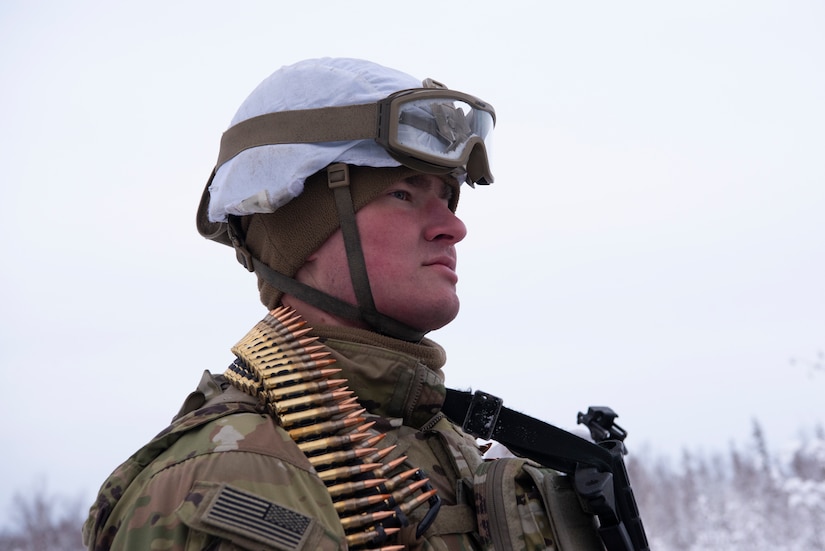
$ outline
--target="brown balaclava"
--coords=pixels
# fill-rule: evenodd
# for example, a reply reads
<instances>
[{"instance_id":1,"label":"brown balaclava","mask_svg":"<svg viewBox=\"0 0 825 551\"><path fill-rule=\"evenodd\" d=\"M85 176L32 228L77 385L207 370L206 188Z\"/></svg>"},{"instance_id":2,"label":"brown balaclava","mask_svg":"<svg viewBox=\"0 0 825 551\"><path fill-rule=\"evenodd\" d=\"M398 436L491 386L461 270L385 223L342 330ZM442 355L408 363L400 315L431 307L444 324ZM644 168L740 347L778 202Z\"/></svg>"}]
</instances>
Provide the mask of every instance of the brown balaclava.
<instances>
[{"instance_id":1,"label":"brown balaclava","mask_svg":"<svg viewBox=\"0 0 825 551\"><path fill-rule=\"evenodd\" d=\"M246 245L251 255L280 273L292 278L309 256L319 248L340 226L332 190L328 186L326 169L308 177L301 194L272 213L247 215L241 218L241 226L245 236ZM350 190L355 213L392 184L419 173L404 166L388 168L350 166ZM284 293L257 274L261 302L269 309L277 308ZM454 212L458 202L459 186L455 184L455 191L450 207Z\"/></svg>"}]
</instances>

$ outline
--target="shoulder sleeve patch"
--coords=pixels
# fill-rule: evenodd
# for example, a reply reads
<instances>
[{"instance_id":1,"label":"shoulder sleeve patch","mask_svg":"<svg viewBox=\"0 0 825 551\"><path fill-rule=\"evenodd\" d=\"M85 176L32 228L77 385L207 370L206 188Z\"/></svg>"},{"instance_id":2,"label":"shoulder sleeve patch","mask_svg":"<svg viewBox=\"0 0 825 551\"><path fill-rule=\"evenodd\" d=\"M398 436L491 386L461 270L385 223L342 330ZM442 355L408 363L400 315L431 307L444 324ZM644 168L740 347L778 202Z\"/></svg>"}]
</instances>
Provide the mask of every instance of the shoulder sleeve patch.
<instances>
[{"instance_id":1,"label":"shoulder sleeve patch","mask_svg":"<svg viewBox=\"0 0 825 551\"><path fill-rule=\"evenodd\" d=\"M260 549L262 545L282 551L294 551L317 548L322 530L314 519L299 512L267 500L257 495L230 485L200 482L194 485L186 501L178 510L178 515L184 523L191 527L226 539L244 548Z\"/></svg>"},{"instance_id":2,"label":"shoulder sleeve patch","mask_svg":"<svg viewBox=\"0 0 825 551\"><path fill-rule=\"evenodd\" d=\"M240 531L265 543L271 541L277 548L291 551L300 549L312 523L312 519L297 512L229 486L225 486L220 489L203 516L204 522L230 531Z\"/></svg>"}]
</instances>

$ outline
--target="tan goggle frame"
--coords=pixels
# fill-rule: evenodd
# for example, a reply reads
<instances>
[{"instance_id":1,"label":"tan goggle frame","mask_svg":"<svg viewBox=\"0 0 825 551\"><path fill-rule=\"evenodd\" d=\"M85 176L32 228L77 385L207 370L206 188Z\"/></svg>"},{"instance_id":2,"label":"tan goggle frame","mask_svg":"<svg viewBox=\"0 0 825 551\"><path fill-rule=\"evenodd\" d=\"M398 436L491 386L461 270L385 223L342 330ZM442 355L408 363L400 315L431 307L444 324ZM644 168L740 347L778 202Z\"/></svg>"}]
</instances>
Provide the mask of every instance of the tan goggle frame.
<instances>
[{"instance_id":1,"label":"tan goggle frame","mask_svg":"<svg viewBox=\"0 0 825 551\"><path fill-rule=\"evenodd\" d=\"M469 184L493 182L483 138L473 134L462 146L461 154L453 159L433 154L401 144L398 140L399 110L405 103L422 100L462 101L474 109L488 113L495 125L495 112L491 105L470 95L446 89L428 79L424 84L432 87L399 91L378 102L365 104L276 112L250 118L231 127L223 134L216 169L244 150L265 145L304 143L316 143L372 139L385 148L390 155L404 165L423 172L440 173L466 172Z\"/></svg>"}]
</instances>

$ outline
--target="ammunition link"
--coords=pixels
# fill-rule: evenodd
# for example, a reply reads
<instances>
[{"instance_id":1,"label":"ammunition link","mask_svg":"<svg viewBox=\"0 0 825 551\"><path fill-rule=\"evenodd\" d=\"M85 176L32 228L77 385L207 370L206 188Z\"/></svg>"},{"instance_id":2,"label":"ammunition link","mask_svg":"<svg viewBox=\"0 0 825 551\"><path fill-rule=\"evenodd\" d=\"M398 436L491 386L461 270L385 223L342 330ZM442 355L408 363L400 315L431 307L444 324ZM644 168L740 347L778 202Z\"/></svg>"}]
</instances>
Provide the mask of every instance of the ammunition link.
<instances>
[{"instance_id":1,"label":"ammunition link","mask_svg":"<svg viewBox=\"0 0 825 551\"><path fill-rule=\"evenodd\" d=\"M316 343L317 337L310 336L311 328L291 309L282 307L272 311L249 332L232 350L238 358L224 374L231 384L246 393L258 397L278 423L285 429L308 459L327 488L346 534L349 549L399 550L405 547L393 541L402 527L409 524L408 514L426 503L430 509L416 530L418 537L429 526L438 511L440 500L423 472L417 468L401 469L407 456L386 460L395 447L376 448L385 435L375 431L344 379L330 378L342 370L332 367L335 360L324 346Z\"/></svg>"}]
</instances>

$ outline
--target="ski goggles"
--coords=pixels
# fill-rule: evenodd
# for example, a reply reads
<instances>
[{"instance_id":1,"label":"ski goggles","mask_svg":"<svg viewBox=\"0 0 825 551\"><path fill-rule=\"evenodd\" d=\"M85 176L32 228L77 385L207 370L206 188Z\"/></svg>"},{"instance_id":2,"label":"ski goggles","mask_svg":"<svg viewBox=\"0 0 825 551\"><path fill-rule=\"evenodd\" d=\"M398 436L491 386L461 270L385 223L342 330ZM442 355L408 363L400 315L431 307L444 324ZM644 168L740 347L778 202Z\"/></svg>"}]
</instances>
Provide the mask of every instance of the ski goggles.
<instances>
[{"instance_id":1,"label":"ski goggles","mask_svg":"<svg viewBox=\"0 0 825 551\"><path fill-rule=\"evenodd\" d=\"M241 122L228 129L222 136L217 168L245 149L266 145L330 142L373 139L401 164L426 173L450 173L471 184L488 184L493 182L486 150L495 124L495 113L492 106L473 96L449 89L428 78L422 88L399 91L375 103L278 112L261 115Z\"/></svg>"}]
</instances>

